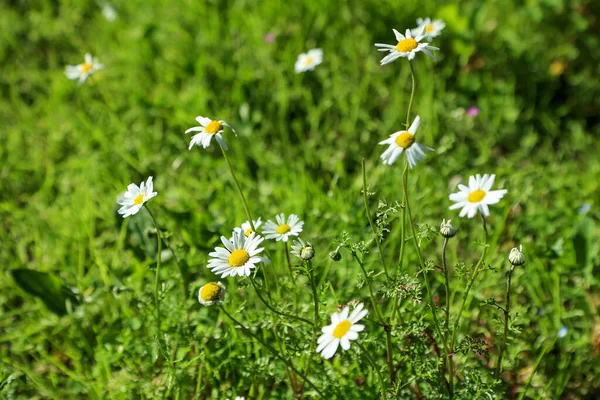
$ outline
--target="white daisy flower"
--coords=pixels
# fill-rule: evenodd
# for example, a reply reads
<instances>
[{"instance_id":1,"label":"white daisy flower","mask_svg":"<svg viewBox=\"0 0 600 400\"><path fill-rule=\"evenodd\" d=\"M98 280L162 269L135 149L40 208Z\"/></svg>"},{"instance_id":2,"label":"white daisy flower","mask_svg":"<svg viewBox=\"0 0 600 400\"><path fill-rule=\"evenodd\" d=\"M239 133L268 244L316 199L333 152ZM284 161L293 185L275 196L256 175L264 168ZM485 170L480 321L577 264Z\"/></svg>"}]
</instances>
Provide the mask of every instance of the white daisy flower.
<instances>
[{"instance_id":1,"label":"white daisy flower","mask_svg":"<svg viewBox=\"0 0 600 400\"><path fill-rule=\"evenodd\" d=\"M234 234L240 232L244 232L245 236L247 237L252 233L254 232L251 225L248 220L241 225L241 227L235 227L234 230ZM253 224L255 229L258 229L262 224L262 222L260 216L257 220L253 220Z\"/></svg>"},{"instance_id":2,"label":"white daisy flower","mask_svg":"<svg viewBox=\"0 0 600 400\"><path fill-rule=\"evenodd\" d=\"M414 167L419 162L423 161L425 154L425 150L433 151L434 149L416 142L415 137L416 132L420 124L420 116L417 116L407 131L399 131L394 133L387 139L379 143L382 145L390 145L381 156L384 165L393 165L404 151L406 154L410 168Z\"/></svg>"},{"instance_id":3,"label":"white daisy flower","mask_svg":"<svg viewBox=\"0 0 600 400\"><path fill-rule=\"evenodd\" d=\"M277 223L270 220L267 221L263 229L263 233L266 239L276 239L276 241L280 241L287 242L290 235L291 236L298 236L302 229L304 222L299 220L298 216L294 214L289 215L287 222L283 213L275 216Z\"/></svg>"},{"instance_id":4,"label":"white daisy flower","mask_svg":"<svg viewBox=\"0 0 600 400\"><path fill-rule=\"evenodd\" d=\"M103 64L100 64L97 59L93 57L87 52L84 57L84 63L74 66L66 66L65 73L68 78L72 80L78 79L80 84L84 83L90 75L103 68Z\"/></svg>"},{"instance_id":5,"label":"white daisy flower","mask_svg":"<svg viewBox=\"0 0 600 400\"><path fill-rule=\"evenodd\" d=\"M431 18L418 18L417 23L418 27L412 30L412 35L417 36L421 33L423 33L423 38L434 38L440 35L442 30L446 27L445 23L441 20L431 20Z\"/></svg>"},{"instance_id":6,"label":"white daisy flower","mask_svg":"<svg viewBox=\"0 0 600 400\"><path fill-rule=\"evenodd\" d=\"M417 52L422 52L431 57L434 57L430 50L440 50L437 48L429 45L429 43L419 43L424 38L424 34L422 33L414 37L412 37L410 29L406 29L405 36L393 28L395 36L398 41L396 45L392 45L376 43L375 45L379 51L390 53L381 60L381 66L392 62L399 58L404 57L408 58L408 60L412 60L415 56Z\"/></svg>"},{"instance_id":7,"label":"white daisy flower","mask_svg":"<svg viewBox=\"0 0 600 400\"><path fill-rule=\"evenodd\" d=\"M258 245L265 239L253 232L246 238L244 232L240 231L234 232L232 241L221 235L221 240L225 248L221 247L216 247L214 252L208 254L212 257L209 261L207 266L213 273L218 274L223 278L229 276L250 276L251 269L255 268L257 263L270 261L257 255L262 252L264 248L258 248Z\"/></svg>"},{"instance_id":8,"label":"white daisy flower","mask_svg":"<svg viewBox=\"0 0 600 400\"><path fill-rule=\"evenodd\" d=\"M153 190L153 176L148 177L146 182L141 182L139 187L135 184L131 184L127 187L127 191L116 202L122 206L118 211L118 213L123 215L123 218L136 214L141 209L145 202L158 195Z\"/></svg>"},{"instance_id":9,"label":"white daisy flower","mask_svg":"<svg viewBox=\"0 0 600 400\"><path fill-rule=\"evenodd\" d=\"M461 218L466 215L470 218L474 217L478 210L485 216L489 216L489 209L488 205L498 203L503 196L507 193L506 189L490 191L495 179L495 174L490 175L486 174L482 176L478 174L475 176L470 176L468 187L459 183L458 187L460 191L449 195L449 199L455 202L449 209L455 209L462 208L459 215Z\"/></svg>"},{"instance_id":10,"label":"white daisy flower","mask_svg":"<svg viewBox=\"0 0 600 400\"><path fill-rule=\"evenodd\" d=\"M323 333L317 340L318 346L316 351L321 354L324 359L329 359L334 356L340 343L344 350L350 349L350 340L356 340L358 337L358 333L364 330L365 326L357 323L368 314L368 310L363 310L364 305L360 302L350 314L348 305L339 313L333 313L331 319L331 324L322 328Z\"/></svg>"},{"instance_id":11,"label":"white daisy flower","mask_svg":"<svg viewBox=\"0 0 600 400\"><path fill-rule=\"evenodd\" d=\"M219 304L223 303L224 298L225 294L225 286L220 282L210 282L203 286L199 289L198 298L199 302L203 305L207 306L211 306L215 304Z\"/></svg>"},{"instance_id":12,"label":"white daisy flower","mask_svg":"<svg viewBox=\"0 0 600 400\"><path fill-rule=\"evenodd\" d=\"M295 72L298 73L305 72L310 70L314 70L315 67L322 63L323 53L321 49L317 48L308 51L307 53L303 53L299 55L295 64Z\"/></svg>"},{"instance_id":13,"label":"white daisy flower","mask_svg":"<svg viewBox=\"0 0 600 400\"><path fill-rule=\"evenodd\" d=\"M226 144L221 134L224 130L224 127L227 127L236 133L232 127L223 120L212 120L209 118L199 116L195 118L201 126L193 127L185 131L186 134L190 132L200 132L193 136L189 146L190 151L194 145L201 146L205 148L209 147L213 136L214 136L221 146L226 150L228 149Z\"/></svg>"}]
</instances>

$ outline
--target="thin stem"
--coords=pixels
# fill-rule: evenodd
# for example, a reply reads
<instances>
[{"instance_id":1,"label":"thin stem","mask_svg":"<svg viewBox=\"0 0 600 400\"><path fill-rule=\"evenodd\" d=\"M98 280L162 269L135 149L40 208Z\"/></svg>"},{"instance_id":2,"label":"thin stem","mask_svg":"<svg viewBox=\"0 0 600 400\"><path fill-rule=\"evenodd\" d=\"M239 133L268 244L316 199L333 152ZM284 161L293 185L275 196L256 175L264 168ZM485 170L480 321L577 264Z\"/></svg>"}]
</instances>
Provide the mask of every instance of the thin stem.
<instances>
[{"instance_id":1,"label":"thin stem","mask_svg":"<svg viewBox=\"0 0 600 400\"><path fill-rule=\"evenodd\" d=\"M384 378L383 377L379 368L374 361L369 352L365 349L363 345L360 344L360 342L356 341L357 346L360 348L362 353L378 375L380 381L382 393L382 398L386 398L387 389Z\"/></svg>"},{"instance_id":2,"label":"thin stem","mask_svg":"<svg viewBox=\"0 0 600 400\"><path fill-rule=\"evenodd\" d=\"M415 88L416 87L414 69L411 61L409 63L411 74L411 80L412 82L410 99L407 112L406 127L407 130L409 128L410 120L410 115L414 96Z\"/></svg>"},{"instance_id":3,"label":"thin stem","mask_svg":"<svg viewBox=\"0 0 600 400\"><path fill-rule=\"evenodd\" d=\"M366 175L365 160L366 159L362 158L362 166L363 188L363 196L366 215L370 225L374 240L377 246L381 263L384 269L385 274L388 281L390 280L390 276L388 272L387 266L384 259L379 236L376 231L370 212L368 201Z\"/></svg>"},{"instance_id":4,"label":"thin stem","mask_svg":"<svg viewBox=\"0 0 600 400\"><path fill-rule=\"evenodd\" d=\"M161 244L162 242L161 237L160 230L155 218L146 204L145 207L149 214L154 224L157 234L157 262L155 276L154 289L154 293L156 313L156 319L157 337L161 338L160 337L160 303L158 291L159 285L159 273L161 265L161 253L162 249Z\"/></svg>"},{"instance_id":5,"label":"thin stem","mask_svg":"<svg viewBox=\"0 0 600 400\"><path fill-rule=\"evenodd\" d=\"M292 262L290 256L288 243L286 240L285 245L285 250L288 272L292 281L294 280Z\"/></svg>"},{"instance_id":6,"label":"thin stem","mask_svg":"<svg viewBox=\"0 0 600 400\"><path fill-rule=\"evenodd\" d=\"M246 200L241 187L230 162L223 147L219 144L226 162L230 170L231 174L243 203L246 215L248 219L250 225L253 231L257 231L255 229L253 220Z\"/></svg>"},{"instance_id":7,"label":"thin stem","mask_svg":"<svg viewBox=\"0 0 600 400\"><path fill-rule=\"evenodd\" d=\"M401 233L400 253L399 258L399 270L402 271L405 247L406 237L406 204L407 194L404 188L407 187L406 183L407 179L408 167L408 162L406 159L405 165L402 176L403 190L402 210Z\"/></svg>"},{"instance_id":8,"label":"thin stem","mask_svg":"<svg viewBox=\"0 0 600 400\"><path fill-rule=\"evenodd\" d=\"M293 391L295 396L297 395L298 391L297 387L297 383L295 377L288 367L287 364L284 364L285 373L289 380ZM281 349L281 353L287 356L286 354L284 345L281 340L278 334L274 331L274 335L277 343L280 349Z\"/></svg>"},{"instance_id":9,"label":"thin stem","mask_svg":"<svg viewBox=\"0 0 600 400\"><path fill-rule=\"evenodd\" d=\"M444 345L447 352L448 347L448 343L450 332L449 328L450 314L450 290L448 269L446 263L446 251L448 242L448 238L444 238L444 241L442 251L442 267L444 275L445 285L445 299L446 297L445 306L444 337ZM446 371L448 362L450 363L450 368L451 374L453 370L452 363L452 359L446 354L443 360L443 365L444 371ZM448 388L450 399L454 398L453 397L453 377L451 376L448 383Z\"/></svg>"},{"instance_id":10,"label":"thin stem","mask_svg":"<svg viewBox=\"0 0 600 400\"><path fill-rule=\"evenodd\" d=\"M254 334L251 330L246 327L227 312L223 306L221 306L222 311L236 324L247 334L256 340L260 343L276 357L279 359L297 374L301 375L301 372L296 369L293 364L284 357L275 349L264 341L257 335ZM306 377L306 382L323 398L326 396Z\"/></svg>"},{"instance_id":11,"label":"thin stem","mask_svg":"<svg viewBox=\"0 0 600 400\"><path fill-rule=\"evenodd\" d=\"M507 340L509 319L510 307L510 290L512 275L515 267L511 265L507 278L506 291L506 308L502 311L504 311L504 327L502 345L501 345L498 359L498 363L496 368L495 377L498 378L500 374L501 370L502 361L503 355L506 345Z\"/></svg>"},{"instance_id":12,"label":"thin stem","mask_svg":"<svg viewBox=\"0 0 600 400\"><path fill-rule=\"evenodd\" d=\"M276 314L289 318L295 319L304 323L311 325L313 325L313 323L307 319L294 315L281 312L272 307L261 295L259 290L253 277L249 275L249 278L255 290L255 291L259 298L262 302L270 310Z\"/></svg>"},{"instance_id":13,"label":"thin stem","mask_svg":"<svg viewBox=\"0 0 600 400\"><path fill-rule=\"evenodd\" d=\"M300 387L299 393L302 393L303 388L310 369L310 364L316 349L316 343L317 335L319 328L319 306L317 285L315 276L311 261L305 261L305 267L307 268L309 275L311 284L311 288L313 293L314 307L314 321L313 334L311 343L313 344L313 350L308 357L307 362L305 368L304 379Z\"/></svg>"}]
</instances>

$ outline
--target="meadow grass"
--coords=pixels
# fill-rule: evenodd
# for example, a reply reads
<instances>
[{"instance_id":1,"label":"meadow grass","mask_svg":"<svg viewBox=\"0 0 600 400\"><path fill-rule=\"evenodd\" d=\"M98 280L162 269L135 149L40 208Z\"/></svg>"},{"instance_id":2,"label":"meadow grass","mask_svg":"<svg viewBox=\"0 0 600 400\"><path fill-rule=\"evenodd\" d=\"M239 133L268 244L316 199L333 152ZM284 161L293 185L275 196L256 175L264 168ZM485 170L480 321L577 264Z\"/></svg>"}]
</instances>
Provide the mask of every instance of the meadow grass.
<instances>
[{"instance_id":1,"label":"meadow grass","mask_svg":"<svg viewBox=\"0 0 600 400\"><path fill-rule=\"evenodd\" d=\"M437 232L441 220L451 218L458 233L448 244L447 261L451 273L450 300L456 312L467 284L459 272L469 273L482 251L481 219L458 218L458 210L450 211L449 193L475 173L496 173L496 187L509 190L488 219L489 249L457 330L455 398L593 399L600 393L600 324L598 312L599 218L598 108L599 104L597 4L591 1L502 2L366 1L329 2L308 0L296 5L284 1L116 2L117 20L106 21L97 2L53 1L0 3L0 266L0 397L12 399L47 398L293 398L293 372L259 340L276 349L297 370L310 365L304 398L380 398L380 372L387 382L385 333L369 300L369 281L384 307L394 289L404 293L391 330L396 374L394 396L401 398L449 398L438 376L434 325L421 267L432 266L427 275L438 319L444 317L444 276L440 268L443 239ZM313 320L312 274L319 297L319 326L325 326L338 306L358 298L369 310L365 330L351 348L326 361L314 352L313 326L279 316L265 307L247 279L222 278L227 290L223 308L245 327L232 322L222 309L198 305L198 288L218 278L206 268L209 253L247 217L219 147L188 149L190 135L184 135L198 114L228 121L239 134L225 133L228 155L255 218L273 219L277 213L296 214L305 222L302 237L313 244L316 254L310 270L294 258L294 279L289 278L283 243L264 242L271 263L259 266L258 286L269 276L270 291L260 290L278 311ZM432 44L440 48L434 60L420 56L415 59L416 91L411 115L423 118L416 140L435 149L409 173L408 190L424 262L420 263L412 243L407 241L404 264L398 268L401 238L402 162L382 166L380 141L404 127L411 88L408 61L402 59L382 68L374 43L393 43L392 29L413 28L418 17L441 17L448 26ZM116 200L131 182L138 183L152 175L158 196L147 203L189 280L187 299L182 293L178 268L172 253L164 249L159 277L161 313L157 335L154 292L157 234L145 209L125 220L118 215ZM9 271L22 268L51 273L77 297L62 316L18 286ZM522 243L527 262L512 274L512 324L500 378L494 377L505 317L492 300L504 302L509 249ZM364 205L362 163L364 158L370 214L378 224L387 216L381 256L396 280L387 285ZM106 66L81 86L65 77L64 66L80 63L88 51ZM323 48L324 60L313 72L294 74L296 56L314 47ZM365 253L359 255L370 278L366 278L347 247L338 262L328 256L342 241ZM460 113L473 105L481 111L475 118Z\"/></svg>"}]
</instances>

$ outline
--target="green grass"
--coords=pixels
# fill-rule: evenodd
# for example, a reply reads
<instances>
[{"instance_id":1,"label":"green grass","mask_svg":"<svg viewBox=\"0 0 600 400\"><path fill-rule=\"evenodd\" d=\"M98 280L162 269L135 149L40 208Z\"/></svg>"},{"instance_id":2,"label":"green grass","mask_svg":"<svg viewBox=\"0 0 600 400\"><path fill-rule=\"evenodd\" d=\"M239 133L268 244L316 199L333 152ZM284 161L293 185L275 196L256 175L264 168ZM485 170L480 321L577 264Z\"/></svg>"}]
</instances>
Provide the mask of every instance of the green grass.
<instances>
[{"instance_id":1,"label":"green grass","mask_svg":"<svg viewBox=\"0 0 600 400\"><path fill-rule=\"evenodd\" d=\"M456 358L458 398L505 398L523 394L526 399L594 399L600 392L600 365L592 331L598 324L599 208L598 114L600 103L598 5L592 1L494 2L305 1L300 5L274 0L261 1L125 2L115 5L120 17L114 22L105 21L96 2L9 2L0 5L0 266L0 397L12 399L47 398L258 398L294 398L283 364L215 308L200 307L196 299L198 287L217 278L205 268L210 250L247 218L218 147L186 149L191 136L184 134L198 114L226 120L237 129L238 137L225 133L230 157L255 217L272 220L277 213L297 213L305 223L303 234L316 248L315 272L321 284L320 326L326 325L337 306L356 298L370 305L359 267L344 249L339 263L327 257L345 231L355 243L373 237L363 207L361 161L365 158L372 216L380 199L402 201L402 163L383 167L379 142L404 126L410 90L410 71L405 59L383 67L373 43L393 43L392 28L413 27L418 16L442 17L448 26L433 44L441 48L434 61L422 56L414 60L417 82L413 114L423 118L417 141L436 149L409 174L408 184L413 214L422 231L433 229L422 241L422 254L437 267L429 275L436 304L444 305L444 281L439 268L442 239L436 232L442 218L452 218L459 233L449 244L448 265L476 263L482 237L479 219L458 219L458 212L449 210L448 194L473 173L496 173L496 188L506 188L509 194L491 210L489 264L476 281L458 335L476 342ZM427 335L434 331L424 286L421 303L404 299L397 324L393 326L400 398L447 398L444 388L434 379L436 356ZM246 279L227 278L226 309L272 345L281 336L289 358L300 370L313 350L312 329L268 312ZM182 297L174 259L165 260L160 278L164 285L160 341L155 328L152 261L156 259L156 236L145 210L125 220L118 216L116 200L130 182L138 183L152 174L159 195L148 203L178 256L188 265L192 291L189 300ZM327 362L315 356L309 377L330 398L378 398L378 377L357 346ZM271 278L273 304L291 313L296 292L300 316L313 320L309 279L301 273L290 281L281 243L268 243ZM50 273L79 295L82 303L61 317L15 284L10 271L21 267ZM500 382L492 379L502 330L500 311L480 303L491 297L503 302L508 250L522 242L527 262L513 277L513 309L519 331L511 333ZM370 351L385 375L385 335L371 308L360 343ZM81 63L85 51L97 56L106 67L81 87L65 77L64 66ZM399 255L400 214L393 214L383 245L385 262L395 274ZM325 61L312 72L296 75L293 68L297 55L314 47L322 47ZM409 241L402 273L422 286L415 251ZM377 249L373 244L365 258L367 270L382 272ZM453 311L457 311L465 283L452 277ZM480 116L456 120L451 112L476 105ZM385 293L384 277L378 274L373 285ZM528 377L542 352L538 368L525 393ZM561 62L564 72L553 75L551 64ZM587 215L577 213L583 203L592 205ZM269 31L277 36L272 44L262 40ZM566 338L556 338L562 325L568 327ZM304 397L319 396L307 385Z\"/></svg>"}]
</instances>

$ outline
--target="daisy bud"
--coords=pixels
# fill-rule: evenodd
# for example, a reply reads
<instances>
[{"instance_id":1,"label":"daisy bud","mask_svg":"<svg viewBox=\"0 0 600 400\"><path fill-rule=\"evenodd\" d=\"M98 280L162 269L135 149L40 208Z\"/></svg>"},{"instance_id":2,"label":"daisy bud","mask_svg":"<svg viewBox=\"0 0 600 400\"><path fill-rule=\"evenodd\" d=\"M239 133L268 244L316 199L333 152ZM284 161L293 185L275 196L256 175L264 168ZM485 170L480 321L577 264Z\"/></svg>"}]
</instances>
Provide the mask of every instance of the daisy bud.
<instances>
[{"instance_id":1,"label":"daisy bud","mask_svg":"<svg viewBox=\"0 0 600 400\"><path fill-rule=\"evenodd\" d=\"M293 240L292 250L292 254L305 261L309 261L313 258L315 253L313 248L310 242L305 242L301 239Z\"/></svg>"},{"instance_id":2,"label":"daisy bud","mask_svg":"<svg viewBox=\"0 0 600 400\"><path fill-rule=\"evenodd\" d=\"M203 286L199 290L198 299L201 304L207 306L211 306L215 304L220 304L223 302L225 293L225 286L220 282L210 282Z\"/></svg>"},{"instance_id":3,"label":"daisy bud","mask_svg":"<svg viewBox=\"0 0 600 400\"><path fill-rule=\"evenodd\" d=\"M520 245L518 249L516 247L511 249L510 253L508 258L510 263L514 266L519 266L524 264L525 262L525 258L522 252L522 245Z\"/></svg>"},{"instance_id":4,"label":"daisy bud","mask_svg":"<svg viewBox=\"0 0 600 400\"><path fill-rule=\"evenodd\" d=\"M456 232L455 228L451 225L451 220L446 221L445 219L444 219L441 224L440 229L440 233L443 237L447 238L451 238L455 236Z\"/></svg>"},{"instance_id":5,"label":"daisy bud","mask_svg":"<svg viewBox=\"0 0 600 400\"><path fill-rule=\"evenodd\" d=\"M340 261L342 257L341 253L339 251L339 246L336 250L329 253L329 257L334 261Z\"/></svg>"}]
</instances>

